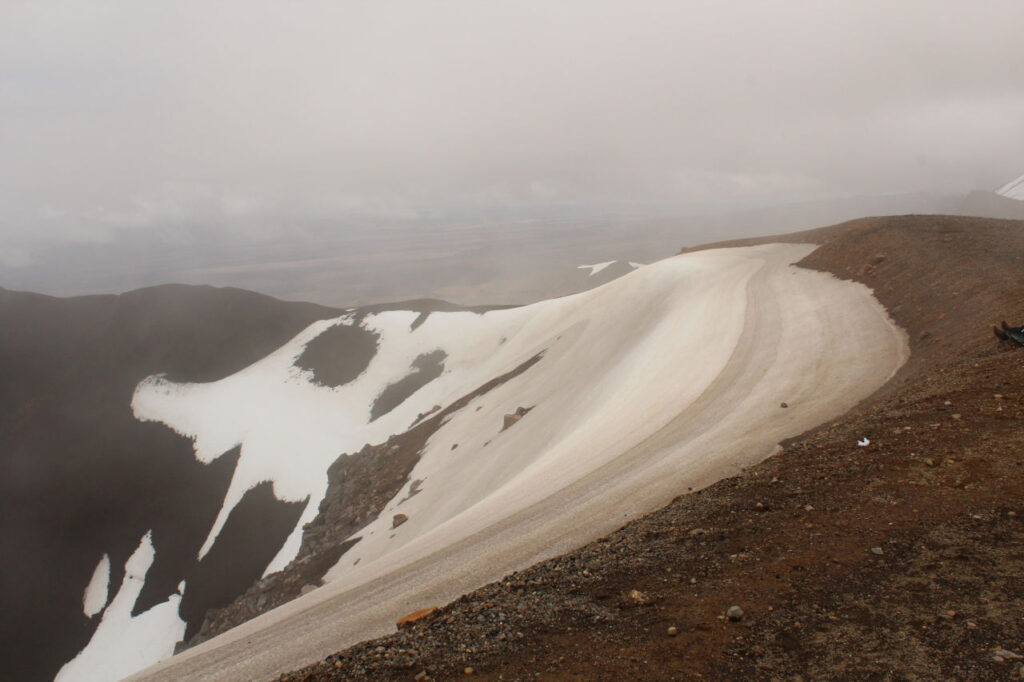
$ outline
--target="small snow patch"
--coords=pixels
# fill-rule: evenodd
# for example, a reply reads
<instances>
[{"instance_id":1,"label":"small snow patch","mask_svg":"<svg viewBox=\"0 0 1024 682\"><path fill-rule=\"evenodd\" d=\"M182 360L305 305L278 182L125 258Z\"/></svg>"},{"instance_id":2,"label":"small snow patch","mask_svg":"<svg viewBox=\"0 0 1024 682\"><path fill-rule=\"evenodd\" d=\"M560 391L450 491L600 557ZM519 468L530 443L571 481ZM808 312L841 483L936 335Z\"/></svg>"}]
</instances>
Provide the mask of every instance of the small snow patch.
<instances>
[{"instance_id":1,"label":"small snow patch","mask_svg":"<svg viewBox=\"0 0 1024 682\"><path fill-rule=\"evenodd\" d=\"M120 679L170 656L173 652L175 643L183 638L185 626L178 613L181 595L175 594L165 601L136 616L130 614L144 584L146 575L156 556L150 530L141 539L138 547L125 564L125 573L120 588L104 613L101 621L88 644L76 657L63 666L56 677L57 682L80 681L103 681Z\"/></svg>"},{"instance_id":2,"label":"small snow patch","mask_svg":"<svg viewBox=\"0 0 1024 682\"><path fill-rule=\"evenodd\" d=\"M105 553L96 565L94 572L83 594L83 611L86 616L91 618L100 612L107 605L109 586L110 564L109 556Z\"/></svg>"},{"instance_id":3,"label":"small snow patch","mask_svg":"<svg viewBox=\"0 0 1024 682\"><path fill-rule=\"evenodd\" d=\"M595 264L585 265L581 265L576 269L590 269L589 275L593 276L597 274L609 266L615 263L617 261L611 261Z\"/></svg>"}]
</instances>

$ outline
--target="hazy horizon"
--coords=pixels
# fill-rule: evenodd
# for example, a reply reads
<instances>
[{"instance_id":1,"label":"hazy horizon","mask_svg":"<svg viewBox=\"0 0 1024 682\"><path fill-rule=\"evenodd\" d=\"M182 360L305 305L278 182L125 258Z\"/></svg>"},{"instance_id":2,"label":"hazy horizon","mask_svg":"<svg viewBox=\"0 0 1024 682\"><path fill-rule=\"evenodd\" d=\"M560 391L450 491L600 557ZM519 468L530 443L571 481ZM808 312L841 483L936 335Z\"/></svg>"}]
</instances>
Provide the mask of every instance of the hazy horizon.
<instances>
[{"instance_id":1,"label":"hazy horizon","mask_svg":"<svg viewBox=\"0 0 1024 682\"><path fill-rule=\"evenodd\" d=\"M293 243L317 251L397 233L427 236L470 228L497 233L517 223L577 225L725 213L840 198L925 194L946 197L997 187L1024 172L1024 6L1018 1L968 2L654 2L312 2L303 4L89 1L7 2L0 12L0 284L64 293L135 286L179 274L246 263ZM701 236L712 241L723 227L711 220Z\"/></svg>"}]
</instances>

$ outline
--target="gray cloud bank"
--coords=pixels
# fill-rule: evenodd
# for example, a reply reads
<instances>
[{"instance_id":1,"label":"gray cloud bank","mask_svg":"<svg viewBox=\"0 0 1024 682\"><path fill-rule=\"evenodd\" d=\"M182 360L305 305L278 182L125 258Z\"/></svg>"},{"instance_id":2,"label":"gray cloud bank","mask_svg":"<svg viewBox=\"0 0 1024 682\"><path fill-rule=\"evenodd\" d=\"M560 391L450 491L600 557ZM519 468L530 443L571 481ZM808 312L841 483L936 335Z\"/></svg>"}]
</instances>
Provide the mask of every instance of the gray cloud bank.
<instances>
[{"instance_id":1,"label":"gray cloud bank","mask_svg":"<svg viewBox=\"0 0 1024 682\"><path fill-rule=\"evenodd\" d=\"M11 0L0 8L0 266L26 266L39 242L102 242L140 231L171 243L221 231L260 240L317 225L352 231L376 224L532 210L547 206L679 206L690 212L833 196L924 191L953 192L995 187L1024 171L1024 2L1008 1L705 2L476 0L417 2L148 2Z\"/></svg>"}]
</instances>

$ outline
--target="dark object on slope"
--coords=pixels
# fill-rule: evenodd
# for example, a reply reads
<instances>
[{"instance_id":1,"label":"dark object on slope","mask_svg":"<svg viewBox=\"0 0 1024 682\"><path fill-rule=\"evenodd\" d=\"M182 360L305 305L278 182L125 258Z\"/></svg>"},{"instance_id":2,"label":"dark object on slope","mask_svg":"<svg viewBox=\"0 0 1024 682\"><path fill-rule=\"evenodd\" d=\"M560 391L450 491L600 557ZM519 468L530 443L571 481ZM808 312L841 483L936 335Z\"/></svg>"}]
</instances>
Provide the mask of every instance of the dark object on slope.
<instances>
[{"instance_id":1,"label":"dark object on slope","mask_svg":"<svg viewBox=\"0 0 1024 682\"><path fill-rule=\"evenodd\" d=\"M996 336L1001 340L1010 340L1014 341L1020 345L1024 345L1024 326L1020 327L1010 327L1005 321L1001 321L1001 330L998 326L993 328Z\"/></svg>"}]
</instances>

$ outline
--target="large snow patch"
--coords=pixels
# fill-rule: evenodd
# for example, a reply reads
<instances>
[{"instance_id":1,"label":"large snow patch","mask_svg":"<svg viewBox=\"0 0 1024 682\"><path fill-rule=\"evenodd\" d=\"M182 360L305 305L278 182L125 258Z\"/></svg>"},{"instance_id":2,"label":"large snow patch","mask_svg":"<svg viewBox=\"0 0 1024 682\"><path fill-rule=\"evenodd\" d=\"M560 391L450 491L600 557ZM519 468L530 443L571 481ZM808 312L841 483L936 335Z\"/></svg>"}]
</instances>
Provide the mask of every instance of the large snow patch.
<instances>
[{"instance_id":1,"label":"large snow patch","mask_svg":"<svg viewBox=\"0 0 1024 682\"><path fill-rule=\"evenodd\" d=\"M139 419L159 420L195 440L196 456L206 461L240 444L241 456L222 517L248 487L269 479L280 498L310 500L292 539L271 567L281 566L297 549L301 524L311 519L326 488L325 468L338 456L405 430L422 413L449 403L543 351L543 359L525 373L474 400L449 418L428 443L409 479L422 482L415 497L403 488L376 519L356 534L363 539L330 571L324 587L181 655L151 672L161 679L192 676L227 679L270 677L346 645L389 631L397 617L424 605L440 603L513 570L577 546L669 501L681 492L707 484L769 454L776 443L843 413L884 383L907 358L906 340L865 286L791 266L815 247L774 244L690 253L648 265L602 287L576 295L487 314L435 313L414 330L415 313L394 311L365 316L360 323L380 335L377 353L360 377L334 389L318 386L292 364L306 343L332 324L354 324L354 316L316 323L275 354L233 376L212 384L176 384L157 378L140 384L132 405ZM417 356L437 349L446 352L445 371L377 421L370 421L370 407L383 388L406 376ZM503 416L521 407L533 408L516 425L503 431ZM398 507L409 520L392 528Z\"/></svg>"}]
</instances>

